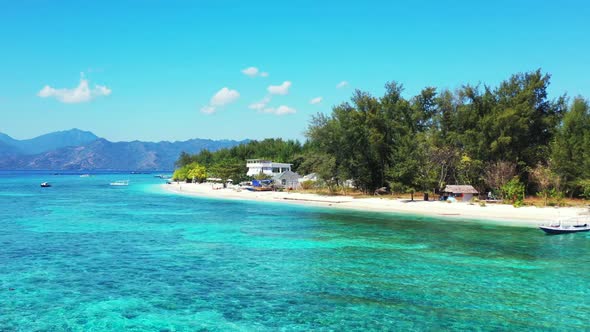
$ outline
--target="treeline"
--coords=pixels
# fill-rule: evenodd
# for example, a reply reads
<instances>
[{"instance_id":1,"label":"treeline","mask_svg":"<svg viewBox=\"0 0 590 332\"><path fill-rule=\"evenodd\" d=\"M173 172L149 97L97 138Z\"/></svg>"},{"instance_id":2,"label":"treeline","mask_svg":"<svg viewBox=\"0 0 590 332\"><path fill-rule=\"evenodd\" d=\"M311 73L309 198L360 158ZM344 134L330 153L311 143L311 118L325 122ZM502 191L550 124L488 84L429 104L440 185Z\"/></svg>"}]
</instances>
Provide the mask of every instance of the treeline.
<instances>
[{"instance_id":1,"label":"treeline","mask_svg":"<svg viewBox=\"0 0 590 332\"><path fill-rule=\"evenodd\" d=\"M384 96L379 97L357 90L349 101L335 106L330 115L318 114L312 118L306 133L307 140L303 146L297 141L267 140L247 144L213 153L206 151L194 156L182 155L178 165L194 161L204 164L217 164L231 161L245 166L245 159L262 158L294 163L300 173L316 172L331 186L338 186L351 178L359 190L369 193L380 187L387 187L396 192L420 191L431 192L440 190L447 184L471 184L481 192L493 191L499 195L516 199L515 192L539 193L546 198L551 195L590 196L590 118L588 101L581 97L574 98L568 106L566 95L551 100L546 94L551 76L539 70L512 76L494 88L484 85L465 85L454 91L425 87L416 97L404 98L402 85L395 82L386 84Z\"/></svg>"},{"instance_id":2,"label":"treeline","mask_svg":"<svg viewBox=\"0 0 590 332\"><path fill-rule=\"evenodd\" d=\"M199 180L203 177L192 177L193 173L189 174L190 170L204 166L207 177L219 178L225 180L232 179L235 183L250 179L246 176L247 169L246 166L246 159L266 159L278 162L293 163L293 169L296 170L303 160L303 147L300 142L293 140L271 139L267 139L259 141L253 141L230 148L226 148L213 152L204 150L197 154L193 155L182 152L176 163L178 170L186 170L178 174L177 179Z\"/></svg>"}]
</instances>

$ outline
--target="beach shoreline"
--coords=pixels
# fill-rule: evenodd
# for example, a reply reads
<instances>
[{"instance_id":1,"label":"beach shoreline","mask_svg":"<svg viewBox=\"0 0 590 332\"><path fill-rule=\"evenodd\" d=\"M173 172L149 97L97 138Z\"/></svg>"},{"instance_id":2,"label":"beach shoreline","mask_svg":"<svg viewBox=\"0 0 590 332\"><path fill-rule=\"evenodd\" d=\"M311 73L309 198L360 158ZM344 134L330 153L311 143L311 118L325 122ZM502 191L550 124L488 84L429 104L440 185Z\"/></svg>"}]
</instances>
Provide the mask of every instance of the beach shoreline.
<instances>
[{"instance_id":1,"label":"beach shoreline","mask_svg":"<svg viewBox=\"0 0 590 332\"><path fill-rule=\"evenodd\" d=\"M351 210L365 212L407 214L438 218L486 221L498 224L526 227L535 227L561 219L566 219L580 216L587 209L571 207L561 208L546 207L542 208L529 206L517 208L504 204L489 204L482 206L475 204L457 202L451 203L436 201L429 201L381 198L356 198L349 196L326 196L315 194L292 192L253 192L245 190L238 191L233 189L219 189L210 183L197 184L189 183L172 183L170 184L162 184L161 188L170 193L208 198L212 198L244 201L273 202L343 210Z\"/></svg>"}]
</instances>

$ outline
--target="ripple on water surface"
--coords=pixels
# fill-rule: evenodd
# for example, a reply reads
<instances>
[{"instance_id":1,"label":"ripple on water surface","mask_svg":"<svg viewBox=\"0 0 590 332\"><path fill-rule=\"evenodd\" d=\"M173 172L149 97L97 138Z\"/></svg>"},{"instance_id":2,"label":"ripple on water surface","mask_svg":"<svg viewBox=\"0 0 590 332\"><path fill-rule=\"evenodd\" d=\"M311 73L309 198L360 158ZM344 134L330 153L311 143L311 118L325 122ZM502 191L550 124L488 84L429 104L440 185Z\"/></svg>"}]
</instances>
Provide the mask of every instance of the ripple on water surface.
<instances>
[{"instance_id":1,"label":"ripple on water surface","mask_svg":"<svg viewBox=\"0 0 590 332\"><path fill-rule=\"evenodd\" d=\"M308 330L582 330L590 326L589 257L589 235L545 236L532 229L387 214L332 211L288 205L203 199L156 193L151 175L128 175L132 183L126 188L109 188L108 183L122 176L105 174L90 177L38 175L0 176L2 187L0 194L0 309L0 330L43 331L102 331L109 330L152 331L241 330L245 331ZM45 191L37 187L41 181L50 181L54 186Z\"/></svg>"}]
</instances>

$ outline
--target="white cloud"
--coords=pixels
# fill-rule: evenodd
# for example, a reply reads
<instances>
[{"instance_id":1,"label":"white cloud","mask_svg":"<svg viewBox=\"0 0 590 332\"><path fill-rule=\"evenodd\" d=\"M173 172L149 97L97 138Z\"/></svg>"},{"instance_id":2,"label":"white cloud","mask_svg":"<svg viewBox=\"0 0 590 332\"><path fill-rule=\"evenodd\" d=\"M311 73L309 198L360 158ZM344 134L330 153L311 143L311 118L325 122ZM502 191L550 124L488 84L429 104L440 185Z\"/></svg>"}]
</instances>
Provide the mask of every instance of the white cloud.
<instances>
[{"instance_id":1,"label":"white cloud","mask_svg":"<svg viewBox=\"0 0 590 332\"><path fill-rule=\"evenodd\" d=\"M238 91L229 89L230 88L225 87L220 90L211 98L210 103L211 106L223 106L231 103L236 101L239 97L240 95Z\"/></svg>"},{"instance_id":2,"label":"white cloud","mask_svg":"<svg viewBox=\"0 0 590 332\"><path fill-rule=\"evenodd\" d=\"M234 102L238 99L240 95L238 91L234 90L224 87L215 94L210 100L209 104L201 108L201 112L207 114L211 114L217 112L218 108L230 104Z\"/></svg>"},{"instance_id":3,"label":"white cloud","mask_svg":"<svg viewBox=\"0 0 590 332\"><path fill-rule=\"evenodd\" d=\"M313 105L318 104L322 102L323 98L321 97L322 96L318 97L311 99L309 103Z\"/></svg>"},{"instance_id":4,"label":"white cloud","mask_svg":"<svg viewBox=\"0 0 590 332\"><path fill-rule=\"evenodd\" d=\"M350 84L346 81L342 81L336 85L336 88L341 89L339 88L343 88L349 85Z\"/></svg>"},{"instance_id":5,"label":"white cloud","mask_svg":"<svg viewBox=\"0 0 590 332\"><path fill-rule=\"evenodd\" d=\"M100 95L107 96L111 94L112 90L108 88L105 86L95 85L95 91Z\"/></svg>"},{"instance_id":6,"label":"white cloud","mask_svg":"<svg viewBox=\"0 0 590 332\"><path fill-rule=\"evenodd\" d=\"M206 114L211 114L215 112L216 112L216 108L208 105L201 108L201 112L205 113Z\"/></svg>"},{"instance_id":7,"label":"white cloud","mask_svg":"<svg viewBox=\"0 0 590 332\"><path fill-rule=\"evenodd\" d=\"M267 77L269 76L268 72L262 72L256 67L250 67L243 69L241 72L246 75L253 78L258 76L261 77Z\"/></svg>"},{"instance_id":8,"label":"white cloud","mask_svg":"<svg viewBox=\"0 0 590 332\"><path fill-rule=\"evenodd\" d=\"M265 97L261 100L257 102L253 103L248 106L249 108L254 110L261 111L266 108L267 104L271 101L271 97L270 96L266 96L268 97Z\"/></svg>"},{"instance_id":9,"label":"white cloud","mask_svg":"<svg viewBox=\"0 0 590 332\"><path fill-rule=\"evenodd\" d=\"M267 108L262 111L262 112L267 113L269 113L277 115L281 115L292 114L296 113L296 109L283 105L282 105L277 108Z\"/></svg>"},{"instance_id":10,"label":"white cloud","mask_svg":"<svg viewBox=\"0 0 590 332\"><path fill-rule=\"evenodd\" d=\"M267 89L270 94L279 95L287 95L289 91L289 89L292 84L290 81L286 81L281 84L282 85L274 86L270 85Z\"/></svg>"},{"instance_id":11,"label":"white cloud","mask_svg":"<svg viewBox=\"0 0 590 332\"><path fill-rule=\"evenodd\" d=\"M281 106L280 106L276 109L275 114L279 115L290 114L296 113L296 109L283 105Z\"/></svg>"},{"instance_id":12,"label":"white cloud","mask_svg":"<svg viewBox=\"0 0 590 332\"><path fill-rule=\"evenodd\" d=\"M259 71L259 69L255 67L249 67L247 68L242 70L241 72L246 75L250 77L255 77L258 75Z\"/></svg>"},{"instance_id":13,"label":"white cloud","mask_svg":"<svg viewBox=\"0 0 590 332\"><path fill-rule=\"evenodd\" d=\"M96 85L91 89L89 86L88 80L82 77L78 86L71 89L61 88L63 89L57 89L50 86L46 85L39 91L37 95L42 98L54 97L59 101L63 103L76 103L87 102L97 97L106 96L111 94L112 90L106 86Z\"/></svg>"}]
</instances>

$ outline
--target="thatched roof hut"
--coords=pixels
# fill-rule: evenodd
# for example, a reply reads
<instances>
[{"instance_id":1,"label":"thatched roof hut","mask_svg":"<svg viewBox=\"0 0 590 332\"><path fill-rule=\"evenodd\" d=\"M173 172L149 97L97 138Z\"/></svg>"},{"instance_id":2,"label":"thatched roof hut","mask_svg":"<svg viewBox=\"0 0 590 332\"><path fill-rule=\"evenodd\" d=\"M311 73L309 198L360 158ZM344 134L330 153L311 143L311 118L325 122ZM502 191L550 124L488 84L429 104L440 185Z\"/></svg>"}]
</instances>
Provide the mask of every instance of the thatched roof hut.
<instances>
[{"instance_id":1,"label":"thatched roof hut","mask_svg":"<svg viewBox=\"0 0 590 332\"><path fill-rule=\"evenodd\" d=\"M451 196L459 199L464 202L471 201L474 195L478 195L478 191L474 187L470 185L448 185L444 188L443 193L446 194L444 197Z\"/></svg>"},{"instance_id":2,"label":"thatched roof hut","mask_svg":"<svg viewBox=\"0 0 590 332\"><path fill-rule=\"evenodd\" d=\"M460 194L477 194L479 193L473 186L469 185L448 185L444 188L443 192L447 193Z\"/></svg>"}]
</instances>

